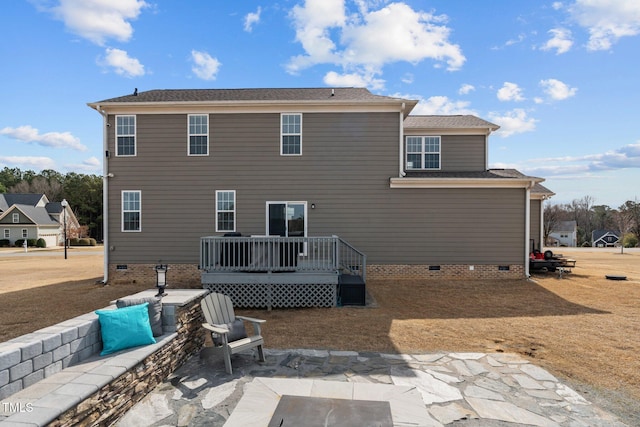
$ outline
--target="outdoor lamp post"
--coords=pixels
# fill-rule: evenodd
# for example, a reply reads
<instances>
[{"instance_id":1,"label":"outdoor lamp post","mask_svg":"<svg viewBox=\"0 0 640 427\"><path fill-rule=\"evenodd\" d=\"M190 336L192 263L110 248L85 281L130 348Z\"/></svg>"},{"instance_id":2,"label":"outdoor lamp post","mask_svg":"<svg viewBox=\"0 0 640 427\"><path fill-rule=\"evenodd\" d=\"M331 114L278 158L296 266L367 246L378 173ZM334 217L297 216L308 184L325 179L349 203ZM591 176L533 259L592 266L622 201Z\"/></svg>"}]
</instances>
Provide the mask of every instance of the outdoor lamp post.
<instances>
[{"instance_id":1,"label":"outdoor lamp post","mask_svg":"<svg viewBox=\"0 0 640 427\"><path fill-rule=\"evenodd\" d=\"M66 210L69 205L65 198L61 201L61 205L63 208L63 221L64 243L64 259L67 259L67 231Z\"/></svg>"},{"instance_id":2,"label":"outdoor lamp post","mask_svg":"<svg viewBox=\"0 0 640 427\"><path fill-rule=\"evenodd\" d=\"M164 291L167 285L166 280L166 274L169 267L165 264L160 263L154 267L157 275L157 279L156 286L158 289L158 293L155 297L162 297L168 295Z\"/></svg>"}]
</instances>

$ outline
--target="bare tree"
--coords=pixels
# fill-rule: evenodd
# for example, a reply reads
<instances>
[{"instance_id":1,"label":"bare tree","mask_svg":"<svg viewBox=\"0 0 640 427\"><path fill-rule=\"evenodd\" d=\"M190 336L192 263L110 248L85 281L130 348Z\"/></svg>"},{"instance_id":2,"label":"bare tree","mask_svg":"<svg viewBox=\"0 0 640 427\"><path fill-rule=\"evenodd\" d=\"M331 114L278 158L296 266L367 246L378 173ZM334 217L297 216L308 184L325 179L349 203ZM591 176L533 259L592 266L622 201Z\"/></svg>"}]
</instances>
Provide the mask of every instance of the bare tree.
<instances>
[{"instance_id":1,"label":"bare tree","mask_svg":"<svg viewBox=\"0 0 640 427\"><path fill-rule=\"evenodd\" d=\"M624 253L624 236L629 233L633 226L633 217L631 213L623 209L623 205L620 210L616 211L613 216L618 230L620 234L620 238L621 242L620 246L621 250L621 253Z\"/></svg>"},{"instance_id":2,"label":"bare tree","mask_svg":"<svg viewBox=\"0 0 640 427\"><path fill-rule=\"evenodd\" d=\"M543 219L543 234L545 245L549 244L548 240L549 236L552 232L556 231L560 223L563 219L564 215L564 211L560 205L554 205L546 204L544 208Z\"/></svg>"}]
</instances>

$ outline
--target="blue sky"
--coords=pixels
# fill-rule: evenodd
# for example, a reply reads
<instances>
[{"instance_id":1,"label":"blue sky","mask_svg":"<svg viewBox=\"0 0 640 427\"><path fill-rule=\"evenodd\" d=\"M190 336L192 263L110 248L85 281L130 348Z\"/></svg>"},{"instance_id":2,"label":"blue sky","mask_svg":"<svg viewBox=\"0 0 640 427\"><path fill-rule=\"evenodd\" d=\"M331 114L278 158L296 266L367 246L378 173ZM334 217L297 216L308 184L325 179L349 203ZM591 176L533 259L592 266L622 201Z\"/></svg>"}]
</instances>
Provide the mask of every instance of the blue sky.
<instances>
[{"instance_id":1,"label":"blue sky","mask_svg":"<svg viewBox=\"0 0 640 427\"><path fill-rule=\"evenodd\" d=\"M627 200L640 199L640 71L640 3L636 0L517 0L468 1L301 0L263 1L39 0L12 0L1 5L0 26L0 165L28 170L54 169L63 172L102 174L102 118L85 103L132 93L134 89L281 87L365 86L375 93L421 100L412 114L473 114L502 126L490 139L490 167L516 168L525 173L547 179L544 184L557 194L551 201L564 204L586 196L615 209Z\"/></svg>"}]
</instances>

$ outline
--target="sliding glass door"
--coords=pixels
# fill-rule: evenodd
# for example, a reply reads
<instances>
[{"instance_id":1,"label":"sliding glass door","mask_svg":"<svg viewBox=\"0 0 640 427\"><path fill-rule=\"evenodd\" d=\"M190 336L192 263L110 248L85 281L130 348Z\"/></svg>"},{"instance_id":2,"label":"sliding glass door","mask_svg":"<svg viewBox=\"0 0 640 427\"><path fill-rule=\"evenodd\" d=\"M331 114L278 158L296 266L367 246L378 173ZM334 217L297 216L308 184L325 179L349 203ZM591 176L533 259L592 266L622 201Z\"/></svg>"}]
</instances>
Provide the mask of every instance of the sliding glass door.
<instances>
[{"instance_id":1,"label":"sliding glass door","mask_svg":"<svg viewBox=\"0 0 640 427\"><path fill-rule=\"evenodd\" d=\"M307 226L306 222L307 210L307 202L267 202L267 222L266 226L267 235L273 236L294 237L303 237L307 235Z\"/></svg>"}]
</instances>

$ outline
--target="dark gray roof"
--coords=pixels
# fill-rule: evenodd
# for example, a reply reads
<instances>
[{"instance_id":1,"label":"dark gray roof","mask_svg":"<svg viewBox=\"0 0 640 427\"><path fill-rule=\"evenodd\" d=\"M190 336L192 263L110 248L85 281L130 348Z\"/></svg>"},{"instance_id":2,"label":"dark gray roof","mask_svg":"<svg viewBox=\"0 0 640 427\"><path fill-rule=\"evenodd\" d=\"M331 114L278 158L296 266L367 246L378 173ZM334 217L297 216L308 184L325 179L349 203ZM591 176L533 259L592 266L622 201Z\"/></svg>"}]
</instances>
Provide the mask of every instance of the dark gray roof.
<instances>
[{"instance_id":1,"label":"dark gray roof","mask_svg":"<svg viewBox=\"0 0 640 427\"><path fill-rule=\"evenodd\" d=\"M44 195L42 194L34 194L12 193L4 193L0 195L0 209L5 210L1 208L3 207L2 200L6 205L6 207L16 204L29 205L34 206L38 204Z\"/></svg>"},{"instance_id":2,"label":"dark gray roof","mask_svg":"<svg viewBox=\"0 0 640 427\"><path fill-rule=\"evenodd\" d=\"M330 100L343 101L360 101L365 102L391 100L402 101L409 101L398 98L394 98L385 96L375 95L365 88L270 88L226 89L171 89L153 90L138 92L136 96L133 93L118 97L107 99L89 104L120 103L145 103L168 102L196 102L263 101L326 101Z\"/></svg>"},{"instance_id":3,"label":"dark gray roof","mask_svg":"<svg viewBox=\"0 0 640 427\"><path fill-rule=\"evenodd\" d=\"M408 115L404 121L404 129L419 128L432 128L437 129L446 128L444 129L453 128L465 129L476 128L496 130L500 127L499 126L472 115Z\"/></svg>"},{"instance_id":4,"label":"dark gray roof","mask_svg":"<svg viewBox=\"0 0 640 427\"><path fill-rule=\"evenodd\" d=\"M425 178L467 178L476 179L480 178L489 179L501 179L510 178L514 179L535 178L527 176L514 169L491 169L483 171L459 172L429 171L407 171L406 177Z\"/></svg>"},{"instance_id":5,"label":"dark gray roof","mask_svg":"<svg viewBox=\"0 0 640 427\"><path fill-rule=\"evenodd\" d=\"M617 231L611 230L593 230L592 233L592 241L595 242L601 239L607 235L614 236L618 239L619 239L619 234Z\"/></svg>"},{"instance_id":6,"label":"dark gray roof","mask_svg":"<svg viewBox=\"0 0 640 427\"><path fill-rule=\"evenodd\" d=\"M45 209L41 207L37 207L28 205L15 204L11 207L19 210L34 222L34 224L43 225L58 225L58 222L51 218L49 214Z\"/></svg>"}]
</instances>

